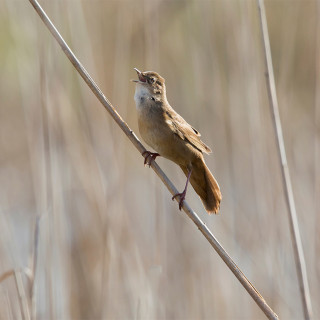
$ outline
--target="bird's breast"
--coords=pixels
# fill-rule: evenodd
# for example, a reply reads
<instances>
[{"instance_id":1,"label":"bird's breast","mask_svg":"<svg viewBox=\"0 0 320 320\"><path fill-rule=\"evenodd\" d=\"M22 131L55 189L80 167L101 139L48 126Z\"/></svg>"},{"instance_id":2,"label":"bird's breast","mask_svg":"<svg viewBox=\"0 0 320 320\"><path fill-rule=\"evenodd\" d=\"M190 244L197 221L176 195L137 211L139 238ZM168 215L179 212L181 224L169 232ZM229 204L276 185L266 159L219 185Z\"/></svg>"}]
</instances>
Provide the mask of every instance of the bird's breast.
<instances>
[{"instance_id":1,"label":"bird's breast","mask_svg":"<svg viewBox=\"0 0 320 320\"><path fill-rule=\"evenodd\" d=\"M145 108L138 112L138 117L139 131L141 136L146 143L162 156L171 160L179 164L184 164L188 163L188 155L191 153L197 155L196 154L187 142L183 140L177 135L176 135L167 119L165 119L162 112L157 112L158 110L154 108Z\"/></svg>"},{"instance_id":2,"label":"bird's breast","mask_svg":"<svg viewBox=\"0 0 320 320\"><path fill-rule=\"evenodd\" d=\"M142 137L151 147L157 151L159 151L159 149L165 140L168 133L164 125L165 125L164 121L161 116L154 107L150 106L144 106L138 109L138 118L139 130Z\"/></svg>"}]
</instances>

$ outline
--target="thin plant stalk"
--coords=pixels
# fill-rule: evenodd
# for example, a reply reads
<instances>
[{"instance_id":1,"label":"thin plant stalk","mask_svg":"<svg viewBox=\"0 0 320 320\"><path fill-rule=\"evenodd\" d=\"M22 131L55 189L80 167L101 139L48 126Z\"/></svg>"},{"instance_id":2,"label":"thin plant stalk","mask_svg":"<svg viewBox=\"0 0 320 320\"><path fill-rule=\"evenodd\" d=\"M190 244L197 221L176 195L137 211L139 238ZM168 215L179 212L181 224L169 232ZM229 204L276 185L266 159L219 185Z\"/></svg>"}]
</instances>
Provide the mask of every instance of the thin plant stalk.
<instances>
[{"instance_id":1,"label":"thin plant stalk","mask_svg":"<svg viewBox=\"0 0 320 320\"><path fill-rule=\"evenodd\" d=\"M73 53L50 20L39 4L36 0L29 0L40 17L51 33L57 41L65 54L95 95L129 139L141 154L146 150L135 134L124 121L105 96ZM234 262L215 237L188 204L185 200L182 207L184 211L195 224L208 241L247 291L269 319L278 319L277 315L269 306L260 294L250 282ZM155 172L168 189L172 195L178 193L177 189L164 173L156 162L152 162L151 166ZM178 196L177 201L180 200Z\"/></svg>"},{"instance_id":2,"label":"thin plant stalk","mask_svg":"<svg viewBox=\"0 0 320 320\"><path fill-rule=\"evenodd\" d=\"M279 155L279 159L281 163L282 178L285 191L286 203L288 208L290 229L297 273L300 289L302 303L303 307L304 317L307 320L311 319L312 310L309 287L308 284L306 266L300 234L294 198L287 160L284 140L283 136L278 104L276 90L273 68L266 16L264 4L264 0L257 0L260 16L260 20L265 59L266 74L266 78L269 101L276 133L277 143Z\"/></svg>"},{"instance_id":3,"label":"thin plant stalk","mask_svg":"<svg viewBox=\"0 0 320 320\"><path fill-rule=\"evenodd\" d=\"M36 320L36 315L37 317L36 310L36 280L35 282L36 277L37 265L38 261L39 241L39 227L40 217L38 216L37 215L36 220L34 236L33 258L32 263L32 272L31 293L31 318L32 320Z\"/></svg>"},{"instance_id":4,"label":"thin plant stalk","mask_svg":"<svg viewBox=\"0 0 320 320\"><path fill-rule=\"evenodd\" d=\"M21 271L12 269L8 271L7 271L1 275L0 276L0 283L11 276L15 277L14 278L17 291L19 298L20 307L21 315L23 320L31 320L30 315L27 297L26 296L22 278Z\"/></svg>"},{"instance_id":5,"label":"thin plant stalk","mask_svg":"<svg viewBox=\"0 0 320 320\"><path fill-rule=\"evenodd\" d=\"M19 297L20 306L21 310L21 313L23 320L30 320L30 312L29 310L27 298L25 292L21 274L20 270L15 270L14 273L14 277L17 290Z\"/></svg>"},{"instance_id":6,"label":"thin plant stalk","mask_svg":"<svg viewBox=\"0 0 320 320\"><path fill-rule=\"evenodd\" d=\"M319 197L320 191L320 165L319 167L320 159L320 87L320 60L319 62L320 53L320 4L317 0L316 7L316 13L317 17L316 28L316 40L315 57L316 61L315 78L315 96L314 117L315 125L314 158L314 168L315 172L314 177L314 188L315 210L316 219L315 222L315 234L318 235L318 227L320 224L320 218L318 213L320 212L320 201ZM320 240L318 236L316 236L315 254L317 258L320 247ZM316 271L319 278L320 275L320 268L318 264Z\"/></svg>"}]
</instances>

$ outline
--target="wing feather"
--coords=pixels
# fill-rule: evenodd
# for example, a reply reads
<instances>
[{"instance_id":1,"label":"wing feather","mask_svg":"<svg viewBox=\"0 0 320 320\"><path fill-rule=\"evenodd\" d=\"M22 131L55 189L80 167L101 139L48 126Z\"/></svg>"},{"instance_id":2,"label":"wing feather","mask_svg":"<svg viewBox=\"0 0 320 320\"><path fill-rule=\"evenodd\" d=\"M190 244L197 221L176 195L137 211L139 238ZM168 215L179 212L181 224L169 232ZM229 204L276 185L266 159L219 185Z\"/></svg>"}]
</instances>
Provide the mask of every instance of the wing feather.
<instances>
[{"instance_id":1,"label":"wing feather","mask_svg":"<svg viewBox=\"0 0 320 320\"><path fill-rule=\"evenodd\" d=\"M183 140L187 141L194 147L200 151L203 152L207 153L207 154L212 152L210 148L204 143L200 140L200 138L201 134L194 128L190 125L178 114L172 109L168 111L166 111L166 115L167 119L166 121L168 124L179 137Z\"/></svg>"}]
</instances>

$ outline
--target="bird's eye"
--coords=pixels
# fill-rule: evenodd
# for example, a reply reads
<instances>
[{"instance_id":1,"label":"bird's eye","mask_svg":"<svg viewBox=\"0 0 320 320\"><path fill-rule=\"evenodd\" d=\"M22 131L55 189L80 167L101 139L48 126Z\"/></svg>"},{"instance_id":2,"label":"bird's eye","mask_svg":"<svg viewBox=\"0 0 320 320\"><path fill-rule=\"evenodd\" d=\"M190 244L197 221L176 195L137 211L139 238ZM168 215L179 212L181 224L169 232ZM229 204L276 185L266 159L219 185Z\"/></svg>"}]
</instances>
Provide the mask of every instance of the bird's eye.
<instances>
[{"instance_id":1,"label":"bird's eye","mask_svg":"<svg viewBox=\"0 0 320 320\"><path fill-rule=\"evenodd\" d=\"M150 78L148 79L150 84L152 84L156 81L155 80L154 78Z\"/></svg>"}]
</instances>

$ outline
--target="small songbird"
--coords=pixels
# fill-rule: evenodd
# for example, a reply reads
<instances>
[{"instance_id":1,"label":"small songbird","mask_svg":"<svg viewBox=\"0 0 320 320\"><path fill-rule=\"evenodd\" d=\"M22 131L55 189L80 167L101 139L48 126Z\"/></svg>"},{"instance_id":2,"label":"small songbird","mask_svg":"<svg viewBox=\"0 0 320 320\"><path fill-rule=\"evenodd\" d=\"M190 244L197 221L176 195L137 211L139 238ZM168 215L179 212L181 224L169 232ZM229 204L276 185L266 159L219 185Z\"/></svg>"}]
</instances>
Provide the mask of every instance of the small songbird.
<instances>
[{"instance_id":1,"label":"small songbird","mask_svg":"<svg viewBox=\"0 0 320 320\"><path fill-rule=\"evenodd\" d=\"M204 143L200 139L200 133L190 125L169 105L166 95L165 79L155 72L151 71L141 72L135 68L138 75L138 80L133 80L136 84L135 96L134 97L138 114L138 122L140 134L147 144L157 152L155 153L148 151L143 154L145 158L145 164L150 164L158 156L162 156L178 164L186 176L187 180L183 192L174 195L172 199L180 195L179 208L181 210L182 204L185 198L189 181L202 201L206 210L209 214L218 212L220 207L221 195L219 185L206 165L204 161L203 153L211 154L211 149Z\"/></svg>"}]
</instances>

